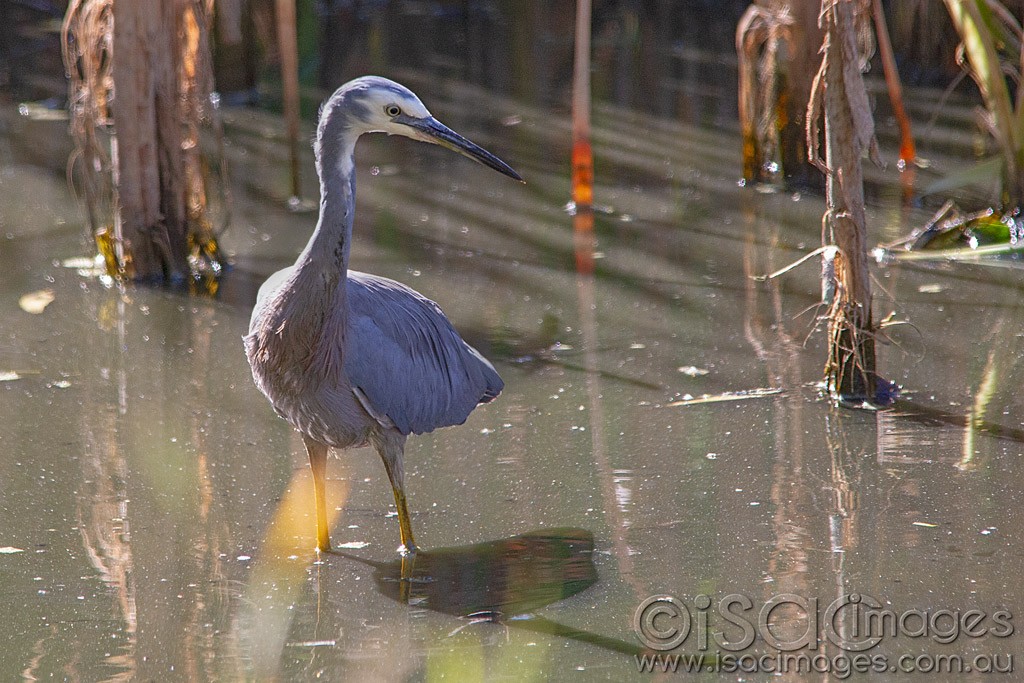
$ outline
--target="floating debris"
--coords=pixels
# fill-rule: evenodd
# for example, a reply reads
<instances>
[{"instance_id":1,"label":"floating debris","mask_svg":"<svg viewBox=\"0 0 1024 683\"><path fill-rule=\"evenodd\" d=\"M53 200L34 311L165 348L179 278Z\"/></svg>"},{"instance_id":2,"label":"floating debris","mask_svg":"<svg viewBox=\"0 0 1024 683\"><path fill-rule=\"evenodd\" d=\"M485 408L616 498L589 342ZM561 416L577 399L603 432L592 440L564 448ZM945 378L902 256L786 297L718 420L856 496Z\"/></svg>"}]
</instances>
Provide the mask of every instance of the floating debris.
<instances>
[{"instance_id":1,"label":"floating debris","mask_svg":"<svg viewBox=\"0 0 1024 683\"><path fill-rule=\"evenodd\" d=\"M335 546L338 548L347 549L361 549L371 545L367 542L363 541L352 541L345 543Z\"/></svg>"},{"instance_id":2,"label":"floating debris","mask_svg":"<svg viewBox=\"0 0 1024 683\"><path fill-rule=\"evenodd\" d=\"M93 257L86 257L84 256L67 258L61 262L62 267L76 271L79 276L89 278L99 278L107 275L107 266L103 255L98 254Z\"/></svg>"},{"instance_id":3,"label":"floating debris","mask_svg":"<svg viewBox=\"0 0 1024 683\"><path fill-rule=\"evenodd\" d=\"M41 314L45 309L55 298L54 290L47 289L40 290L23 295L19 300L19 306L25 311L31 314Z\"/></svg>"},{"instance_id":4,"label":"floating debris","mask_svg":"<svg viewBox=\"0 0 1024 683\"><path fill-rule=\"evenodd\" d=\"M678 372L691 377L704 376L710 374L709 370L691 365L689 366L682 366L677 368Z\"/></svg>"},{"instance_id":5,"label":"floating debris","mask_svg":"<svg viewBox=\"0 0 1024 683\"><path fill-rule=\"evenodd\" d=\"M936 524L925 522L913 522L911 526L916 526L926 528L936 528L937 526Z\"/></svg>"},{"instance_id":6,"label":"floating debris","mask_svg":"<svg viewBox=\"0 0 1024 683\"><path fill-rule=\"evenodd\" d=\"M69 269L74 269L89 268L93 267L96 261L96 257L79 256L81 257L73 257L65 259L61 262L62 267Z\"/></svg>"},{"instance_id":7,"label":"floating debris","mask_svg":"<svg viewBox=\"0 0 1024 683\"><path fill-rule=\"evenodd\" d=\"M591 208L595 214L612 215L616 214L615 208L607 205L591 205ZM569 201L563 206L563 210L568 214L574 216L577 212L577 206L575 201Z\"/></svg>"},{"instance_id":8,"label":"floating debris","mask_svg":"<svg viewBox=\"0 0 1024 683\"><path fill-rule=\"evenodd\" d=\"M40 121L66 121L69 119L67 110L56 106L55 102L47 100L36 102L23 102L19 104L18 111L20 115L31 120Z\"/></svg>"},{"instance_id":9,"label":"floating debris","mask_svg":"<svg viewBox=\"0 0 1024 683\"><path fill-rule=\"evenodd\" d=\"M758 389L744 390L733 392L726 392L714 395L705 394L699 397L685 397L682 399L665 404L666 407L686 406L722 402L762 398L777 395L783 392L783 388L756 388Z\"/></svg>"},{"instance_id":10,"label":"floating debris","mask_svg":"<svg viewBox=\"0 0 1024 683\"><path fill-rule=\"evenodd\" d=\"M332 647L336 646L336 640L317 640L315 641L302 641L285 643L287 647Z\"/></svg>"},{"instance_id":11,"label":"floating debris","mask_svg":"<svg viewBox=\"0 0 1024 683\"><path fill-rule=\"evenodd\" d=\"M0 547L0 554L14 554L24 552L24 549L9 546Z\"/></svg>"},{"instance_id":12,"label":"floating debris","mask_svg":"<svg viewBox=\"0 0 1024 683\"><path fill-rule=\"evenodd\" d=\"M22 375L17 372L13 371L0 371L0 382L14 381L22 378Z\"/></svg>"}]
</instances>

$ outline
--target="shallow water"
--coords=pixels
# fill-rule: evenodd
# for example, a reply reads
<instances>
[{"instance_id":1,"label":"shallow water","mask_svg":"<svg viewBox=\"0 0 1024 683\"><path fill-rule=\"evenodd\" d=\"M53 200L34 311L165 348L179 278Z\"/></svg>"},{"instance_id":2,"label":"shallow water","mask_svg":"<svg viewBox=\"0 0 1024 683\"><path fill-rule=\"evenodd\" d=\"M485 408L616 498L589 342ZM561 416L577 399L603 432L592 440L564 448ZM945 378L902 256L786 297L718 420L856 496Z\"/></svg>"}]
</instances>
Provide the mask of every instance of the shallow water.
<instances>
[{"instance_id":1,"label":"shallow water","mask_svg":"<svg viewBox=\"0 0 1024 683\"><path fill-rule=\"evenodd\" d=\"M63 123L14 120L0 144L0 304L4 320L0 349L0 608L7 617L0 678L95 680L337 680L567 678L573 672L614 681L637 676L634 612L648 595L674 594L693 614L695 627L681 650L696 653L701 596L750 598L749 621L776 595L818 601L822 621L828 604L854 593L872 596L894 613L952 611L1015 612L1024 601L1016 563L1024 553L1021 368L1022 303L1019 271L981 266L894 266L877 270L876 318L893 311L911 324L892 328L879 367L905 390L895 410L877 414L834 409L815 393L824 357L821 333L811 334L818 289L814 265L764 285L749 276L773 271L817 246L822 201L739 187L739 148L733 124L717 119L694 125L613 104L599 104L594 113L597 167L596 276L577 275L567 185L569 123L558 104L494 95L423 70L396 74L421 94L438 117L512 163L529 180L525 187L442 151L399 139L366 139L358 149L359 203L351 265L408 283L439 302L467 339L494 361L507 386L499 400L476 411L464 425L409 440L408 487L417 539L431 552L403 571L386 475L372 450L351 451L328 463L336 556L314 557L309 482L301 442L254 388L240 343L259 281L294 260L316 217L284 208L287 165L272 117L227 110L235 220L222 240L235 265L215 300L150 289L112 290L61 262L84 254L81 214L66 193L62 173L45 166L62 155ZM954 617L940 616L923 635L915 622L869 651L870 655L1000 655L1018 650L1019 636L942 637ZM897 171L873 172L872 242L889 241L925 221L928 210L901 208ZM796 641L807 623L791 601L772 617L773 631ZM781 392L731 401L671 406L682 398L770 388ZM20 296L49 289L54 299L39 315L22 310ZM969 134L950 152L940 129L932 158L940 166L971 145ZM712 608L709 628L735 643L743 633ZM303 165L307 198L316 199L309 153ZM857 654L823 642L816 654ZM743 653L775 653L761 638Z\"/></svg>"}]
</instances>

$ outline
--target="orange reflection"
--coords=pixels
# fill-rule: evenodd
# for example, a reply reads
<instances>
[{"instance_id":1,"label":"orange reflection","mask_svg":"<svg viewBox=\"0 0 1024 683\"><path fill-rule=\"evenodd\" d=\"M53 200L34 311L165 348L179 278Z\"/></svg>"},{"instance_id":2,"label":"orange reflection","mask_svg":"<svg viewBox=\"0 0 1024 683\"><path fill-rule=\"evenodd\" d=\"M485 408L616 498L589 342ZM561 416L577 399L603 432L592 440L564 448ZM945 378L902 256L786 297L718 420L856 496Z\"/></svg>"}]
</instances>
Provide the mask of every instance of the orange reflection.
<instances>
[{"instance_id":1,"label":"orange reflection","mask_svg":"<svg viewBox=\"0 0 1024 683\"><path fill-rule=\"evenodd\" d=\"M594 231L594 216L592 208L588 206L578 206L573 218L574 236L574 250L577 273L583 275L592 275L594 271L594 262L595 240Z\"/></svg>"},{"instance_id":2,"label":"orange reflection","mask_svg":"<svg viewBox=\"0 0 1024 683\"><path fill-rule=\"evenodd\" d=\"M253 655L253 666L259 677L272 676L278 667L294 613L289 607L295 602L297 594L307 577L307 564L302 558L308 558L316 545L313 497L313 477L308 467L296 470L268 528L246 591L246 603L249 611L244 637ZM334 525L346 500L349 488L347 478L326 480L328 500L336 501L336 507L328 510L329 525Z\"/></svg>"},{"instance_id":3,"label":"orange reflection","mask_svg":"<svg viewBox=\"0 0 1024 683\"><path fill-rule=\"evenodd\" d=\"M312 473L306 466L296 470L276 511L266 534L261 552L261 563L271 560L276 556L288 556L298 553L305 554L316 547L316 530ZM337 520L347 498L348 490L347 479L329 478L325 482L327 499L336 503L334 509L328 509L328 522L331 527Z\"/></svg>"},{"instance_id":4,"label":"orange reflection","mask_svg":"<svg viewBox=\"0 0 1024 683\"><path fill-rule=\"evenodd\" d=\"M578 137L574 142L572 153L572 198L578 210L591 205L593 201L593 189L594 179L592 146L588 137Z\"/></svg>"}]
</instances>

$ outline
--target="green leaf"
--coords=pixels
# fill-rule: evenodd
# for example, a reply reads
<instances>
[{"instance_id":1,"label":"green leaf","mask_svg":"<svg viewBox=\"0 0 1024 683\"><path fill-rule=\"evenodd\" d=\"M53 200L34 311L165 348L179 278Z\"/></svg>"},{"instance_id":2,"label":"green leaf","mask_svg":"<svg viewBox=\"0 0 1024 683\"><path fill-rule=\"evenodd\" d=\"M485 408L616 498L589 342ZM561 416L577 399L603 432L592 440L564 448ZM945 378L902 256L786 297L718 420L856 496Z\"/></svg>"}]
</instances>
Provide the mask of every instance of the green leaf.
<instances>
[{"instance_id":1,"label":"green leaf","mask_svg":"<svg viewBox=\"0 0 1024 683\"><path fill-rule=\"evenodd\" d=\"M1019 149L1018 141L1019 133L1015 127L1016 121L1009 91L990 26L993 18L985 0L945 0L951 17L963 43L972 76L982 93L988 111L993 120L993 131L1010 165L1015 163Z\"/></svg>"}]
</instances>

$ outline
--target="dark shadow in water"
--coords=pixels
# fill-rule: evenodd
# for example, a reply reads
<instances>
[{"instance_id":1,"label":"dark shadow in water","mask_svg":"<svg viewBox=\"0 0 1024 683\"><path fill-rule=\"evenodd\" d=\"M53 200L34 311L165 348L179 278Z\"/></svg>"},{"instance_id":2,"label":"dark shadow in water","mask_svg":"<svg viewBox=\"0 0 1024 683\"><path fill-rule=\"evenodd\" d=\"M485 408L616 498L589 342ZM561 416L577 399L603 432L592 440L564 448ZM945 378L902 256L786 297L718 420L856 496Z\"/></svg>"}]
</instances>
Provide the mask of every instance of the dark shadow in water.
<instances>
[{"instance_id":1,"label":"dark shadow in water","mask_svg":"<svg viewBox=\"0 0 1024 683\"><path fill-rule=\"evenodd\" d=\"M375 562L337 551L331 553L374 567L377 589L387 597L401 603L479 622L491 622L528 631L554 635L625 654L641 654L644 649L635 644L560 624L532 612L580 593L599 581L593 561L593 534L579 528L554 528L534 531L495 541L419 552L414 556L387 562Z\"/></svg>"},{"instance_id":2,"label":"dark shadow in water","mask_svg":"<svg viewBox=\"0 0 1024 683\"><path fill-rule=\"evenodd\" d=\"M375 562L336 551L332 553L372 566L375 570L374 579L380 592L393 600L460 617L488 616L497 621L531 612L579 593L598 581L593 561L593 536L589 531L573 528L554 528L530 532L504 539L471 545L436 549L388 562Z\"/></svg>"}]
</instances>

